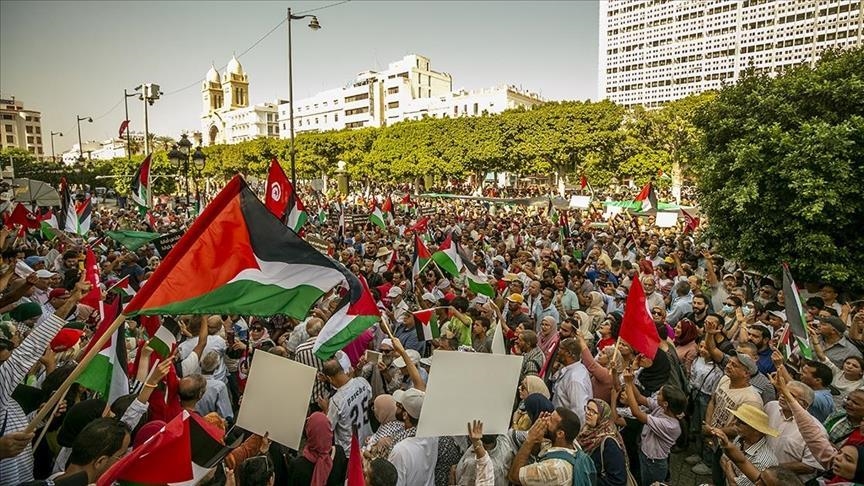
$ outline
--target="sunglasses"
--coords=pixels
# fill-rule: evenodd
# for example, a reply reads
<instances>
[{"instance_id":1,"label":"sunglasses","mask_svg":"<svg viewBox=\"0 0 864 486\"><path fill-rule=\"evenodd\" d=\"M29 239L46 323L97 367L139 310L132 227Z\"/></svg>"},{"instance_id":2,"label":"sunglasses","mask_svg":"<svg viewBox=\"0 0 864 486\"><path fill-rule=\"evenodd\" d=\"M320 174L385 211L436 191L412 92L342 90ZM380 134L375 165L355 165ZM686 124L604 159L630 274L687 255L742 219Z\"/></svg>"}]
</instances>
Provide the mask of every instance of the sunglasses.
<instances>
[{"instance_id":1,"label":"sunglasses","mask_svg":"<svg viewBox=\"0 0 864 486\"><path fill-rule=\"evenodd\" d=\"M263 331L264 329L263 327L259 326L253 326L249 328L251 329L249 330L254 331Z\"/></svg>"}]
</instances>

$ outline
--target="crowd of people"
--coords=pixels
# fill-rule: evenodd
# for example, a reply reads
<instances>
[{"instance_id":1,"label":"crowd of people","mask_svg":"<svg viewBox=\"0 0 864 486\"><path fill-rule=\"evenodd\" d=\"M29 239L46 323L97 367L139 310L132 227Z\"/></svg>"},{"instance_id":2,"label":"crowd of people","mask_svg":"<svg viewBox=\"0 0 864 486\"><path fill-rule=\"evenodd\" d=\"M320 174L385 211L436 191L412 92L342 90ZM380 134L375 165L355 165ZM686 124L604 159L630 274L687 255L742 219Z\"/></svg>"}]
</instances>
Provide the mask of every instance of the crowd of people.
<instances>
[{"instance_id":1,"label":"crowd of people","mask_svg":"<svg viewBox=\"0 0 864 486\"><path fill-rule=\"evenodd\" d=\"M112 465L159 432L178 413L196 414L221 432L225 444L240 443L197 484L268 485L344 485L353 432L360 440L366 485L623 485L685 484L670 474L670 455L680 453L699 481L716 485L862 484L864 475L864 305L832 282L807 284L800 289L811 346L788 339L787 299L779 277L751 272L743 264L718 256L697 229L655 227L653 215L604 215L602 209L560 210L567 218L551 218L548 206L496 205L488 200L422 199L394 192L393 218L384 230L368 222L369 194L307 198L306 209L312 215L321 207L330 217L308 222L302 232L328 242L328 252L352 272L364 277L392 334L379 322L327 361L312 353L317 337L339 303L337 298L323 298L304 319L231 315L161 316L162 326L176 331L177 346L169 360L157 361L141 318L125 322L129 391L115 401L77 384L68 390L56 410L31 433L26 429L36 412L75 368L100 319L99 310L80 302L91 289L82 279L85 245L93 241L105 290L126 276L134 290L143 286L162 259L151 245L132 252L100 237L106 229L146 229L136 212L103 207L93 214L90 239L17 237L9 227L0 233L3 262L0 283L0 484L94 484ZM486 434L482 422L472 421L462 436L415 437L436 351L492 353L497 332L504 338L504 352L523 357L508 433ZM250 363L256 353L271 353L318 369L301 448L295 451L235 426ZM448 237L456 241L493 287L494 297L473 292L462 275L449 275L431 262L416 276L412 272L415 233L434 251ZM638 280L661 341L651 360L619 338L628 293ZM156 231L169 232L189 226L189 216L166 205L154 209ZM427 341L413 312L434 308L441 335ZM357 215L343 227L344 211ZM20 262L34 271L23 276Z\"/></svg>"}]
</instances>

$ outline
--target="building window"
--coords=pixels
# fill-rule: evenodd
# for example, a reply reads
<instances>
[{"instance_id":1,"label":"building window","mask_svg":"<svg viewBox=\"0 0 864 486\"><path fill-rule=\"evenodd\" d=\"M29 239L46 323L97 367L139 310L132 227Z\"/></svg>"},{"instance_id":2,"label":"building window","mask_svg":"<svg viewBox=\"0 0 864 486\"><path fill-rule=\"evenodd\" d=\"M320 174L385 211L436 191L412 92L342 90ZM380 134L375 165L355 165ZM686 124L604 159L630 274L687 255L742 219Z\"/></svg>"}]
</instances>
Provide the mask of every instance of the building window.
<instances>
[{"instance_id":1,"label":"building window","mask_svg":"<svg viewBox=\"0 0 864 486\"><path fill-rule=\"evenodd\" d=\"M473 113L475 116L478 115L479 111L478 109L479 109L478 103L474 103L473 106Z\"/></svg>"},{"instance_id":2,"label":"building window","mask_svg":"<svg viewBox=\"0 0 864 486\"><path fill-rule=\"evenodd\" d=\"M42 140L41 137L37 137L36 139L37 141L36 143L41 145L42 144Z\"/></svg>"},{"instance_id":3,"label":"building window","mask_svg":"<svg viewBox=\"0 0 864 486\"><path fill-rule=\"evenodd\" d=\"M319 124L319 118L317 117L315 117L315 123L316 125Z\"/></svg>"},{"instance_id":4,"label":"building window","mask_svg":"<svg viewBox=\"0 0 864 486\"><path fill-rule=\"evenodd\" d=\"M8 143L12 143L14 142L14 138L13 135L7 135L6 138L6 142Z\"/></svg>"},{"instance_id":5,"label":"building window","mask_svg":"<svg viewBox=\"0 0 864 486\"><path fill-rule=\"evenodd\" d=\"M348 97L345 98L345 103L348 103L356 101L368 99L369 97L369 92L364 92L366 93L362 93Z\"/></svg>"},{"instance_id":6,"label":"building window","mask_svg":"<svg viewBox=\"0 0 864 486\"><path fill-rule=\"evenodd\" d=\"M398 85L394 87L392 87L388 88L387 93L388 94L394 94L398 93L399 89Z\"/></svg>"},{"instance_id":7,"label":"building window","mask_svg":"<svg viewBox=\"0 0 864 486\"><path fill-rule=\"evenodd\" d=\"M399 107L399 102L397 101L393 102L388 103L387 108L390 109L395 109Z\"/></svg>"},{"instance_id":8,"label":"building window","mask_svg":"<svg viewBox=\"0 0 864 486\"><path fill-rule=\"evenodd\" d=\"M27 143L29 144L33 144L34 142L34 137L32 136L28 136L27 139Z\"/></svg>"},{"instance_id":9,"label":"building window","mask_svg":"<svg viewBox=\"0 0 864 486\"><path fill-rule=\"evenodd\" d=\"M13 125L9 124L7 124L8 125L5 125L7 133L8 132L13 132Z\"/></svg>"},{"instance_id":10,"label":"building window","mask_svg":"<svg viewBox=\"0 0 864 486\"><path fill-rule=\"evenodd\" d=\"M345 111L345 115L347 116L356 115L354 114L368 113L370 107L366 106L364 107L347 110Z\"/></svg>"},{"instance_id":11,"label":"building window","mask_svg":"<svg viewBox=\"0 0 864 486\"><path fill-rule=\"evenodd\" d=\"M26 133L31 134L33 133L33 127L31 126L26 126Z\"/></svg>"},{"instance_id":12,"label":"building window","mask_svg":"<svg viewBox=\"0 0 864 486\"><path fill-rule=\"evenodd\" d=\"M346 128L359 128L364 126L365 122L365 120L363 121L351 122L346 124Z\"/></svg>"},{"instance_id":13,"label":"building window","mask_svg":"<svg viewBox=\"0 0 864 486\"><path fill-rule=\"evenodd\" d=\"M5 114L1 117L5 120L12 120L14 119L13 115L9 114Z\"/></svg>"},{"instance_id":14,"label":"building window","mask_svg":"<svg viewBox=\"0 0 864 486\"><path fill-rule=\"evenodd\" d=\"M339 121L339 117L338 114L334 114L334 122L338 122Z\"/></svg>"}]
</instances>

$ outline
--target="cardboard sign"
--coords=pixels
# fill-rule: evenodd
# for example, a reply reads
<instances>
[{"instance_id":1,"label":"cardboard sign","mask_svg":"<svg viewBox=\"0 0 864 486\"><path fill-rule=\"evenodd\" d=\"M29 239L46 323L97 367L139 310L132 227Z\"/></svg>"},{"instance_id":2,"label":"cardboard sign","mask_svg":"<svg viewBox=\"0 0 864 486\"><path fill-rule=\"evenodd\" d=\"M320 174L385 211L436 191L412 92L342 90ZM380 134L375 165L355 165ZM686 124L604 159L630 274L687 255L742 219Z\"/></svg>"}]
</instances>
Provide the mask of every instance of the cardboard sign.
<instances>
[{"instance_id":1,"label":"cardboard sign","mask_svg":"<svg viewBox=\"0 0 864 486\"><path fill-rule=\"evenodd\" d=\"M569 207L575 209L586 209L590 207L591 200L591 196L579 195L573 195L570 200Z\"/></svg>"},{"instance_id":2,"label":"cardboard sign","mask_svg":"<svg viewBox=\"0 0 864 486\"><path fill-rule=\"evenodd\" d=\"M656 212L655 225L662 228L675 227L677 223L678 216L678 212Z\"/></svg>"},{"instance_id":3,"label":"cardboard sign","mask_svg":"<svg viewBox=\"0 0 864 486\"><path fill-rule=\"evenodd\" d=\"M416 437L456 436L467 435L466 424L474 420L481 420L484 424L484 434L502 434L508 431L511 420L512 404L517 388L522 362L521 356L445 351L435 351L425 397L417 428Z\"/></svg>"},{"instance_id":4,"label":"cardboard sign","mask_svg":"<svg viewBox=\"0 0 864 486\"><path fill-rule=\"evenodd\" d=\"M156 239L152 242L154 245L161 258L164 259L171 250L182 237L185 233L185 231L177 231L171 233L165 234Z\"/></svg>"},{"instance_id":5,"label":"cardboard sign","mask_svg":"<svg viewBox=\"0 0 864 486\"><path fill-rule=\"evenodd\" d=\"M237 426L260 435L269 434L270 439L294 450L299 450L302 435L317 370L292 360L265 352L257 352L254 356L237 420Z\"/></svg>"},{"instance_id":6,"label":"cardboard sign","mask_svg":"<svg viewBox=\"0 0 864 486\"><path fill-rule=\"evenodd\" d=\"M307 234L304 239L313 247L317 250L324 254L328 254L329 242L323 238L317 235L311 234Z\"/></svg>"}]
</instances>

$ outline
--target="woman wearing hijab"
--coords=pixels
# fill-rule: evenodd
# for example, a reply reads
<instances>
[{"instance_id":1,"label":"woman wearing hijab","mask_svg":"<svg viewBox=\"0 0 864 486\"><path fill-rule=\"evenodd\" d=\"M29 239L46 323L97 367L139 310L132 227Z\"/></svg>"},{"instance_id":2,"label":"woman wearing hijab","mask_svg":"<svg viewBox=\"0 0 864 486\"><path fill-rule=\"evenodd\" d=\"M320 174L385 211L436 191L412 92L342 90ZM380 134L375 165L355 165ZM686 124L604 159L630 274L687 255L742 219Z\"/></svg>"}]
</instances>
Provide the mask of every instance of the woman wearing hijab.
<instances>
[{"instance_id":1,"label":"woman wearing hijab","mask_svg":"<svg viewBox=\"0 0 864 486\"><path fill-rule=\"evenodd\" d=\"M290 486L342 486L345 482L347 470L347 460L345 452L340 446L334 444L334 438L328 417L320 412L314 412L307 420L305 428L306 442L301 454L289 463L286 483Z\"/></svg>"},{"instance_id":2,"label":"woman wearing hijab","mask_svg":"<svg viewBox=\"0 0 864 486\"><path fill-rule=\"evenodd\" d=\"M628 480L627 471L627 460L623 440L613 419L613 411L608 403L599 399L590 399L585 408L585 425L580 432L577 439L583 450L593 458L597 472L598 486L625 486Z\"/></svg>"},{"instance_id":3,"label":"woman wearing hijab","mask_svg":"<svg viewBox=\"0 0 864 486\"><path fill-rule=\"evenodd\" d=\"M559 341L558 327L558 323L555 317L551 316L545 316L541 321L540 332L538 335L538 347L544 354L545 359L548 360L555 349Z\"/></svg>"},{"instance_id":4,"label":"woman wearing hijab","mask_svg":"<svg viewBox=\"0 0 864 486\"><path fill-rule=\"evenodd\" d=\"M601 293L596 291L591 291L589 294L590 303L586 312L592 319L592 328L595 328L601 324L607 315L604 310L605 306L605 302Z\"/></svg>"},{"instance_id":5,"label":"woman wearing hijab","mask_svg":"<svg viewBox=\"0 0 864 486\"><path fill-rule=\"evenodd\" d=\"M548 396L541 393L530 393L521 401L518 409L514 414L512 428L515 430L528 431L539 416L541 412L550 412L554 411L554 406Z\"/></svg>"},{"instance_id":6,"label":"woman wearing hijab","mask_svg":"<svg viewBox=\"0 0 864 486\"><path fill-rule=\"evenodd\" d=\"M397 419L397 414L399 410L399 406L393 396L388 394L382 394L375 398L373 405L373 412L380 425L374 434L366 439L366 443L363 447L364 452L368 452L373 457L380 457L387 458L394 445L405 438L409 436L404 426L404 422Z\"/></svg>"},{"instance_id":7,"label":"woman wearing hijab","mask_svg":"<svg viewBox=\"0 0 864 486\"><path fill-rule=\"evenodd\" d=\"M520 402L513 416L512 427L517 430L523 430L527 431L533 421L529 421L525 408L525 400L529 395L537 393L548 399L552 396L546 384L539 376L532 374L525 376L519 386L518 393Z\"/></svg>"},{"instance_id":8,"label":"woman wearing hijab","mask_svg":"<svg viewBox=\"0 0 864 486\"><path fill-rule=\"evenodd\" d=\"M675 349L683 370L688 377L693 361L697 358L699 350L696 341L698 334L698 330L694 323L689 319L684 318L675 325L675 340L674 338Z\"/></svg>"}]
</instances>

